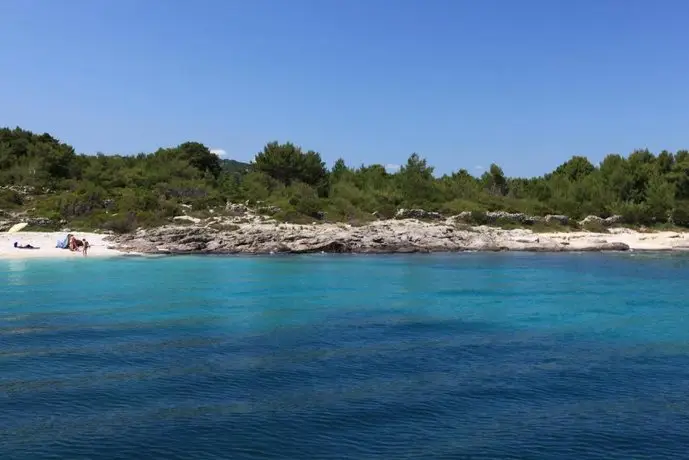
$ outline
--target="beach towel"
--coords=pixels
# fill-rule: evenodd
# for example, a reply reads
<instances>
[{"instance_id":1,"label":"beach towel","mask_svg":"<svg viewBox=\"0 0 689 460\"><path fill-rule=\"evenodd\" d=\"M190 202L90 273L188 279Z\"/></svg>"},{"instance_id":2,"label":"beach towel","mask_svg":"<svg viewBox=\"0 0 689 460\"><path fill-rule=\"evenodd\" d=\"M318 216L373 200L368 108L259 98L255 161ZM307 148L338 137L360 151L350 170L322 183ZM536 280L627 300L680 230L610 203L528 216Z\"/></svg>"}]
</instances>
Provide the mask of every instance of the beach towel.
<instances>
[{"instance_id":1,"label":"beach towel","mask_svg":"<svg viewBox=\"0 0 689 460\"><path fill-rule=\"evenodd\" d=\"M65 249L68 247L68 237L65 237L64 240L60 241L60 240L57 241L56 248Z\"/></svg>"}]
</instances>

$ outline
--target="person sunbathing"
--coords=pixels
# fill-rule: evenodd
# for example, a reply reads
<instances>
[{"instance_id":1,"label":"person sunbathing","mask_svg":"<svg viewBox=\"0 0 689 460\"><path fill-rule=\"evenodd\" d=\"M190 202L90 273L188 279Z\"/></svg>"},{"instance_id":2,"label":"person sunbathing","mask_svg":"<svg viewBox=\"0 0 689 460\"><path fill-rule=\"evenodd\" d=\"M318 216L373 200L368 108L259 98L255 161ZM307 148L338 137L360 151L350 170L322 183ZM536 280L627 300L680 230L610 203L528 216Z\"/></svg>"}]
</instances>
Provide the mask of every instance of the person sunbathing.
<instances>
[{"instance_id":1,"label":"person sunbathing","mask_svg":"<svg viewBox=\"0 0 689 460\"><path fill-rule=\"evenodd\" d=\"M30 244L22 245L21 245L16 242L15 241L14 246L15 248L20 249L40 249L39 247L35 247Z\"/></svg>"}]
</instances>

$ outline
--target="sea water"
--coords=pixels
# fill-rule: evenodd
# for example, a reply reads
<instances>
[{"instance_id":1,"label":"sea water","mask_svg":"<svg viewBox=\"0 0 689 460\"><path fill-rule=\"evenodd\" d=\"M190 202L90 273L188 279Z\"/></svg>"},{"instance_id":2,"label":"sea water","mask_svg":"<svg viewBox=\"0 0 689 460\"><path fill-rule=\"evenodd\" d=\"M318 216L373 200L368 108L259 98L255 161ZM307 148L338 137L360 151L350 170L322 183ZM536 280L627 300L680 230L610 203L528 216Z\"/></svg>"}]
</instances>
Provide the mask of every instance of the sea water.
<instances>
[{"instance_id":1,"label":"sea water","mask_svg":"<svg viewBox=\"0 0 689 460\"><path fill-rule=\"evenodd\" d=\"M0 261L0 459L573 459L689 459L689 257L646 254L506 254L388 256L190 257Z\"/></svg>"}]
</instances>

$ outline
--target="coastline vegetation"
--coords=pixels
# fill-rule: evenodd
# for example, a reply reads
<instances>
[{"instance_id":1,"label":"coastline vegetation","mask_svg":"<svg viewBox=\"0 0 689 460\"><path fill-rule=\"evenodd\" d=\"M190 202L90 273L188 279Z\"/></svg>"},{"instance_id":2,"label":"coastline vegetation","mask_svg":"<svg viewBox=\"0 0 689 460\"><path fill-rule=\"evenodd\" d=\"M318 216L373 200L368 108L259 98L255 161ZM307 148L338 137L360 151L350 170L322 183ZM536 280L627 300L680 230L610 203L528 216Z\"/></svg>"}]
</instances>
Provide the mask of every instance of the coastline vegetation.
<instances>
[{"instance_id":1,"label":"coastline vegetation","mask_svg":"<svg viewBox=\"0 0 689 460\"><path fill-rule=\"evenodd\" d=\"M626 157L611 153L597 166L582 156L574 156L550 173L534 178L508 178L495 163L478 178L463 169L437 178L427 161L414 152L397 172L391 173L379 164L352 167L339 158L329 169L316 151L304 150L294 144L273 142L266 144L250 163L221 159L201 143L187 142L175 147L130 156L77 154L73 147L48 134L36 134L20 128L0 128L0 211L19 212L84 229L107 229L125 233L141 226L156 226L180 214L206 215L210 212L224 212L227 201L258 206L279 220L294 222L335 221L362 223L378 218L392 218L399 208L418 208L450 215L469 210L478 224L486 211L501 211L538 216L561 214L576 220L592 214L603 218L618 214L626 225L689 227L689 151L651 153L647 150L636 150Z\"/></svg>"}]
</instances>

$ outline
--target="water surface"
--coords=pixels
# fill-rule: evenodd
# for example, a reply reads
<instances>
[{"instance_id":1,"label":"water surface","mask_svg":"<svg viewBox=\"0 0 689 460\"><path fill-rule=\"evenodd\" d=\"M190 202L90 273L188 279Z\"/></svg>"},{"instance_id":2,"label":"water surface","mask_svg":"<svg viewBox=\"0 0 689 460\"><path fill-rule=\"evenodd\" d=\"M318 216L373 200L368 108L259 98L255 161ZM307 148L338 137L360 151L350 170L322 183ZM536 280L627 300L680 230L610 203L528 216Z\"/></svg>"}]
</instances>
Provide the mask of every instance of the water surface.
<instances>
[{"instance_id":1,"label":"water surface","mask_svg":"<svg viewBox=\"0 0 689 460\"><path fill-rule=\"evenodd\" d=\"M689 257L646 254L463 254L447 255L376 256L204 257L0 261L0 458L5 459L494 459L689 459L689 287Z\"/></svg>"}]
</instances>

